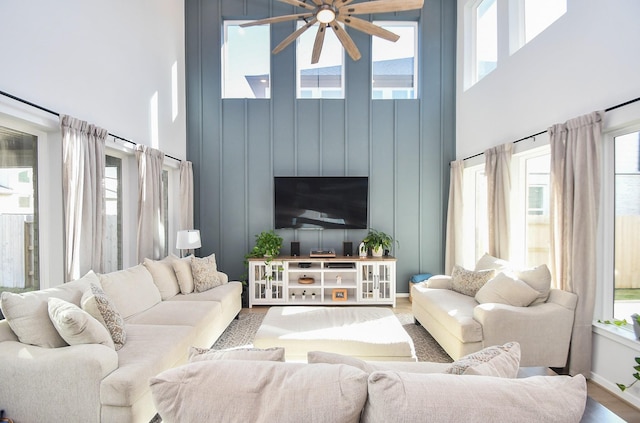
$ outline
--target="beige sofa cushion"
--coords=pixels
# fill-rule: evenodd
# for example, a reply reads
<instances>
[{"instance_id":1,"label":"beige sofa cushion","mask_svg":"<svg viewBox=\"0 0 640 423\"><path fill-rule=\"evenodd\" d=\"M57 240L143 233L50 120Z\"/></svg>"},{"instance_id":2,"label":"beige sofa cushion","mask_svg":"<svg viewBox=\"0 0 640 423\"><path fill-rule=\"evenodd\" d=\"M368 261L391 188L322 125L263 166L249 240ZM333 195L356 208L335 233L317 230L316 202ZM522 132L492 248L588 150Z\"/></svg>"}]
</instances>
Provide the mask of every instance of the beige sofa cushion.
<instances>
[{"instance_id":1,"label":"beige sofa cushion","mask_svg":"<svg viewBox=\"0 0 640 423\"><path fill-rule=\"evenodd\" d=\"M191 264L191 255L183 258L177 258L176 256L172 263L179 285L181 294L188 294L194 292L194 283Z\"/></svg>"},{"instance_id":2,"label":"beige sofa cushion","mask_svg":"<svg viewBox=\"0 0 640 423\"><path fill-rule=\"evenodd\" d=\"M51 297L59 298L79 306L83 292L88 288L90 283L100 284L98 277L94 272L90 271L79 280L66 283L56 287L43 290L17 294L3 291L0 300L0 307L12 330L22 343L51 348L66 346L67 344L57 331L49 317L47 300Z\"/></svg>"},{"instance_id":3,"label":"beige sofa cushion","mask_svg":"<svg viewBox=\"0 0 640 423\"><path fill-rule=\"evenodd\" d=\"M455 265L452 274L452 283L451 288L452 290L468 296L475 296L479 289L490 279L494 277L495 273L494 269L475 271L471 271L463 268L462 266Z\"/></svg>"},{"instance_id":4,"label":"beige sofa cushion","mask_svg":"<svg viewBox=\"0 0 640 423\"><path fill-rule=\"evenodd\" d=\"M223 313L230 309L237 309L238 298L240 298L242 293L242 283L233 280L232 282L221 285L213 289L199 293L193 293L181 295L177 295L168 300L169 302L178 301L213 301L221 303ZM223 273L219 273L221 278L226 279L226 275Z\"/></svg>"},{"instance_id":5,"label":"beige sofa cushion","mask_svg":"<svg viewBox=\"0 0 640 423\"><path fill-rule=\"evenodd\" d=\"M546 302L549 296L551 281L551 275L548 266L544 264L533 268L514 271L514 275L525 282L538 292L538 297L530 304L533 305Z\"/></svg>"},{"instance_id":6,"label":"beige sofa cushion","mask_svg":"<svg viewBox=\"0 0 640 423\"><path fill-rule=\"evenodd\" d=\"M469 354L453 362L445 373L460 375L477 375L507 378L517 378L521 354L519 342L511 342L500 346L493 346L485 348L483 350Z\"/></svg>"},{"instance_id":7,"label":"beige sofa cushion","mask_svg":"<svg viewBox=\"0 0 640 423\"><path fill-rule=\"evenodd\" d=\"M79 307L66 301L56 298L48 298L48 311L50 319L61 336L69 345L88 344L101 344L115 349L113 341L109 332L101 323Z\"/></svg>"},{"instance_id":8,"label":"beige sofa cushion","mask_svg":"<svg viewBox=\"0 0 640 423\"><path fill-rule=\"evenodd\" d=\"M480 304L489 303L497 303L506 304L519 307L525 307L532 303L537 298L539 293L525 282L512 275L501 272L490 280L476 293L475 298Z\"/></svg>"},{"instance_id":9,"label":"beige sofa cushion","mask_svg":"<svg viewBox=\"0 0 640 423\"><path fill-rule=\"evenodd\" d=\"M521 422L525 423L554 422L560 423L579 422L583 414L586 402L586 380L581 374L574 377L564 376L538 376L521 379L509 379L484 376L461 376L445 374L423 374L392 372L375 372L368 377L368 397L361 422L366 423L386 423L390 422L419 423L430 421L442 423L477 422Z\"/></svg>"},{"instance_id":10,"label":"beige sofa cushion","mask_svg":"<svg viewBox=\"0 0 640 423\"><path fill-rule=\"evenodd\" d=\"M165 371L150 380L150 384L155 405L161 417L168 422L229 422L327 423L358 422L367 394L367 374L356 368L344 365L315 364L225 360L197 362ZM248 377L238 377L239 373Z\"/></svg>"},{"instance_id":11,"label":"beige sofa cushion","mask_svg":"<svg viewBox=\"0 0 640 423\"><path fill-rule=\"evenodd\" d=\"M171 256L168 256L163 259L157 261L146 258L144 260L144 266L148 269L152 276L153 281L156 285L160 293L162 300L166 300L181 292L178 282L178 280L172 265L173 261L177 259Z\"/></svg>"},{"instance_id":12,"label":"beige sofa cushion","mask_svg":"<svg viewBox=\"0 0 640 423\"><path fill-rule=\"evenodd\" d=\"M100 280L102 288L124 319L151 308L162 300L160 293L154 282L151 274L144 265L141 264L130 268L118 271L100 275Z\"/></svg>"},{"instance_id":13,"label":"beige sofa cushion","mask_svg":"<svg viewBox=\"0 0 640 423\"><path fill-rule=\"evenodd\" d=\"M485 253L477 262L474 269L476 271L492 269L496 270L498 272L506 270L510 268L511 266L509 262L505 260L495 257L487 253Z\"/></svg>"}]
</instances>

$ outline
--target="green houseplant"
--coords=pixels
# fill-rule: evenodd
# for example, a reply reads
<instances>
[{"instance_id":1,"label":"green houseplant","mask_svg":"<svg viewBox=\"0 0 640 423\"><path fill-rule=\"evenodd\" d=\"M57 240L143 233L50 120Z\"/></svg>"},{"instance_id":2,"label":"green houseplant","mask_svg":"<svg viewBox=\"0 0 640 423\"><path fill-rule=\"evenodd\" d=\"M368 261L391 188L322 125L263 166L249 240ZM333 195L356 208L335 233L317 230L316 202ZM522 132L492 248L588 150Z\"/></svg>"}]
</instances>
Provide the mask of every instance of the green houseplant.
<instances>
[{"instance_id":1,"label":"green houseplant","mask_svg":"<svg viewBox=\"0 0 640 423\"><path fill-rule=\"evenodd\" d=\"M272 230L264 231L256 235L256 244L247 256L252 258L259 257L274 257L278 255L282 245L283 239Z\"/></svg>"},{"instance_id":2,"label":"green houseplant","mask_svg":"<svg viewBox=\"0 0 640 423\"><path fill-rule=\"evenodd\" d=\"M373 256L380 257L385 250L390 250L394 242L393 238L389 235L384 232L371 228L366 236L363 241L366 248L371 250ZM395 242L399 245L398 241Z\"/></svg>"},{"instance_id":3,"label":"green houseplant","mask_svg":"<svg viewBox=\"0 0 640 423\"><path fill-rule=\"evenodd\" d=\"M640 357L635 357L636 366L633 367L636 372L632 375L635 379L631 384L627 385L622 384L620 383L616 383L617 387L622 391L624 392L626 389L631 388L634 384L640 380Z\"/></svg>"}]
</instances>

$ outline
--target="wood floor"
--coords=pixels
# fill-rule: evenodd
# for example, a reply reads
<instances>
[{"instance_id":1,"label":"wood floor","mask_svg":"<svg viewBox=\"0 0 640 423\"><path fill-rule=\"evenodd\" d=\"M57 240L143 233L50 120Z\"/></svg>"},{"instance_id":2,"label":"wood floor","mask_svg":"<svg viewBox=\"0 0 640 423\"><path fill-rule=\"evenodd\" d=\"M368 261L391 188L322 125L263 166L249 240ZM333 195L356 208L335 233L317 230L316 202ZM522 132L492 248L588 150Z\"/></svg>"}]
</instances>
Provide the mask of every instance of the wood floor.
<instances>
[{"instance_id":1,"label":"wood floor","mask_svg":"<svg viewBox=\"0 0 640 423\"><path fill-rule=\"evenodd\" d=\"M589 396L603 405L624 420L630 423L640 423L640 410L620 399L596 383L588 380L587 387ZM404 313L411 313L411 304L406 297L397 298L396 305L393 312ZM256 306L251 309L252 312L266 312L269 306ZM250 309L243 309L240 313L247 313Z\"/></svg>"}]
</instances>

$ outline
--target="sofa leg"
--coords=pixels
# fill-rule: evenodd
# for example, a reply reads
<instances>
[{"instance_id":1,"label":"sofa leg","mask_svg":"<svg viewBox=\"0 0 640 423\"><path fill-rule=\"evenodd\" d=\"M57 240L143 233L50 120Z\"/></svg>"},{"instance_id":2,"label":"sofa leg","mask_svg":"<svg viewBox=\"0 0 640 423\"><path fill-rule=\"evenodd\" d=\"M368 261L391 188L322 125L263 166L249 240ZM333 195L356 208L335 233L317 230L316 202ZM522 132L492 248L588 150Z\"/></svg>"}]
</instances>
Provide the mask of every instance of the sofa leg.
<instances>
[{"instance_id":1,"label":"sofa leg","mask_svg":"<svg viewBox=\"0 0 640 423\"><path fill-rule=\"evenodd\" d=\"M421 324L414 316L414 324L417 326L421 326Z\"/></svg>"},{"instance_id":2,"label":"sofa leg","mask_svg":"<svg viewBox=\"0 0 640 423\"><path fill-rule=\"evenodd\" d=\"M234 319L237 320L239 320L240 313L238 313L235 317Z\"/></svg>"}]
</instances>

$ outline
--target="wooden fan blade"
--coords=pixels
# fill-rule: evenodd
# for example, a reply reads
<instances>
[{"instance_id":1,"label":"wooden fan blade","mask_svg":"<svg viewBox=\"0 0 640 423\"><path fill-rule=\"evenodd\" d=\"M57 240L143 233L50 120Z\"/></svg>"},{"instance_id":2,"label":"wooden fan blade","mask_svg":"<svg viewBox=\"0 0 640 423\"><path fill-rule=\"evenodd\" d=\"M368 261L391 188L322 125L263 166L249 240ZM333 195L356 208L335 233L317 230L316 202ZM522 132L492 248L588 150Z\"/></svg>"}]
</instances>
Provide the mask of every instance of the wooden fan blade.
<instances>
[{"instance_id":1,"label":"wooden fan blade","mask_svg":"<svg viewBox=\"0 0 640 423\"><path fill-rule=\"evenodd\" d=\"M317 4L315 5L319 6L323 4L323 0L312 0L314 4Z\"/></svg>"},{"instance_id":2,"label":"wooden fan blade","mask_svg":"<svg viewBox=\"0 0 640 423\"><path fill-rule=\"evenodd\" d=\"M298 0L278 0L278 1L309 10L315 10L316 6L308 4Z\"/></svg>"},{"instance_id":3,"label":"wooden fan blade","mask_svg":"<svg viewBox=\"0 0 640 423\"><path fill-rule=\"evenodd\" d=\"M334 0L334 7L339 8L343 6L347 5L353 2L355 0Z\"/></svg>"},{"instance_id":4,"label":"wooden fan blade","mask_svg":"<svg viewBox=\"0 0 640 423\"><path fill-rule=\"evenodd\" d=\"M351 16L337 16L336 19L341 22L345 23L345 24L370 35L376 36L385 39L389 41L396 42L400 37L396 34L381 27L364 20Z\"/></svg>"},{"instance_id":5,"label":"wooden fan blade","mask_svg":"<svg viewBox=\"0 0 640 423\"><path fill-rule=\"evenodd\" d=\"M287 15L279 16L275 17L262 19L250 22L245 23L240 25L242 28L259 25L275 23L288 21L292 20L303 19L313 16L313 13L303 13L305 14Z\"/></svg>"},{"instance_id":6,"label":"wooden fan blade","mask_svg":"<svg viewBox=\"0 0 640 423\"><path fill-rule=\"evenodd\" d=\"M342 6L339 7L339 13L344 15L353 14L367 14L404 11L419 9L423 7L424 0L373 0L375 1L364 2L352 5Z\"/></svg>"},{"instance_id":7,"label":"wooden fan blade","mask_svg":"<svg viewBox=\"0 0 640 423\"><path fill-rule=\"evenodd\" d=\"M327 24L321 23L319 26L318 31L316 35L312 52L312 58L311 63L314 64L318 63L320 56L323 44Z\"/></svg>"},{"instance_id":8,"label":"wooden fan blade","mask_svg":"<svg viewBox=\"0 0 640 423\"><path fill-rule=\"evenodd\" d=\"M299 36L303 33L310 27L314 25L318 19L314 18L297 30L291 34L286 38L277 46L273 49L272 54L276 54L280 52Z\"/></svg>"},{"instance_id":9,"label":"wooden fan blade","mask_svg":"<svg viewBox=\"0 0 640 423\"><path fill-rule=\"evenodd\" d=\"M351 58L355 61L359 60L362 57L358 49L352 39L344 29L340 27L336 20L334 20L329 24L332 28L345 49Z\"/></svg>"}]
</instances>

